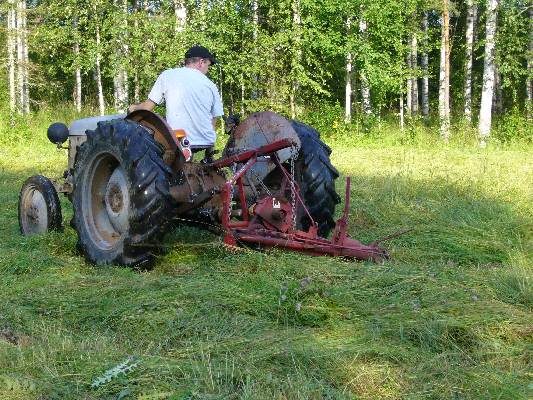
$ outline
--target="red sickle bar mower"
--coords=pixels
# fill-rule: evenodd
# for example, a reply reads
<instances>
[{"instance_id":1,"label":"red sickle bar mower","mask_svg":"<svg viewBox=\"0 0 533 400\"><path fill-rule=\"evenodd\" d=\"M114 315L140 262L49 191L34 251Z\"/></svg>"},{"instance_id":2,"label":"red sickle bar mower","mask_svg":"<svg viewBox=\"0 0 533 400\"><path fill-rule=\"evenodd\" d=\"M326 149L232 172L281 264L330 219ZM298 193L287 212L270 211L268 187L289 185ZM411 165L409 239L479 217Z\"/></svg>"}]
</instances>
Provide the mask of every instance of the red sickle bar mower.
<instances>
[{"instance_id":1,"label":"red sickle bar mower","mask_svg":"<svg viewBox=\"0 0 533 400\"><path fill-rule=\"evenodd\" d=\"M345 206L343 215L336 223L331 240L325 239L318 236L318 228L299 194L294 179L280 162L275 152L296 145L288 139L283 139L271 144L230 157L219 160L211 165L216 168L229 167L237 163L245 163L224 186L221 192L223 204L222 226L224 230L224 242L229 245L236 245L240 243L270 247L277 247L305 253L311 255L327 255L354 258L361 260L380 261L389 257L387 251L381 248L375 243L365 245L354 239L349 238L347 234L350 192L350 177L346 181L346 189ZM291 188L293 206L283 199L272 196L266 196L258 201L249 213L243 182L245 174L258 160L261 156L269 158L281 171ZM293 218L296 208L294 204L301 206L311 221L311 226L307 231L297 230ZM237 188L242 211L241 220L236 222L231 221L232 200L233 188Z\"/></svg>"}]
</instances>

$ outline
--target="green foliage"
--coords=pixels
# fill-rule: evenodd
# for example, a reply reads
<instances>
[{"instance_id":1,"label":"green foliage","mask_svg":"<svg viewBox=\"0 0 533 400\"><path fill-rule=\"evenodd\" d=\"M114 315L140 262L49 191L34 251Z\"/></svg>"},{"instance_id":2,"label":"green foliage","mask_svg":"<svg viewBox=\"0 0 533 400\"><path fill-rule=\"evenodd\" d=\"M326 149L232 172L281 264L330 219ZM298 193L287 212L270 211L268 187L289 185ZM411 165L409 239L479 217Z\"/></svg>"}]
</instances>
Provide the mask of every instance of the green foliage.
<instances>
[{"instance_id":1,"label":"green foliage","mask_svg":"<svg viewBox=\"0 0 533 400\"><path fill-rule=\"evenodd\" d=\"M436 101L438 84L440 25L439 2L385 0L340 2L329 0L257 0L258 10L255 17L251 0L180 1L187 11L187 20L184 28L178 30L173 1L162 1L41 0L29 2L28 23L30 34L30 77L32 106L37 109L72 99L74 70L79 66L82 75L84 103L91 107L96 103L97 90L94 77L96 55L100 54L106 102L113 105L113 79L119 67L128 71L130 98L138 85L140 97L144 99L161 70L180 65L185 50L194 43L202 43L214 51L221 62L220 66L212 69L211 76L221 90L227 112L251 112L267 109L290 113L290 98L294 95L296 102L296 114L300 117L322 107L326 103L333 107L344 102L345 66L347 52L352 53L354 93L358 91L362 75L366 77L370 85L374 113L378 118L396 109L400 93L405 92L405 80L409 77L422 75L420 68L410 70L406 64L410 36L418 35L419 55L425 48L429 53L430 98ZM524 109L527 68L529 29L527 2L520 0L505 0L500 3L496 49L498 66L503 78L503 93L505 110ZM466 8L462 2L452 5L452 104L455 110L462 111L464 76L464 36ZM473 77L473 103L478 104L483 63L484 4L480 3ZM429 43L423 43L420 20L423 12L429 12ZM5 99L7 75L0 76L0 96ZM359 25L362 18L366 21L366 32L360 32ZM75 42L80 44L80 52L77 56L73 50ZM96 30L100 32L101 42L97 49ZM5 43L5 33L0 29L0 43ZM352 26L348 29L345 23L349 18Z\"/></svg>"}]
</instances>

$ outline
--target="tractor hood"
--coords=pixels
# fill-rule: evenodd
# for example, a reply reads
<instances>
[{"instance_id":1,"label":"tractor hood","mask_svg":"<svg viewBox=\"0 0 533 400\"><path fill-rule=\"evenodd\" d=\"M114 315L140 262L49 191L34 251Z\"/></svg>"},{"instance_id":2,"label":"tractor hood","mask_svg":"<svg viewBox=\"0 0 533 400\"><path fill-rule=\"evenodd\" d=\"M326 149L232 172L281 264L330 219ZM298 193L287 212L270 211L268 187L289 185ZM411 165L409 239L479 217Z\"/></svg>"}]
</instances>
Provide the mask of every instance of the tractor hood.
<instances>
[{"instance_id":1,"label":"tractor hood","mask_svg":"<svg viewBox=\"0 0 533 400\"><path fill-rule=\"evenodd\" d=\"M126 114L115 114L111 115L99 116L85 118L73 121L70 127L70 136L85 136L87 130L92 130L96 129L98 122L111 121L109 120L121 119L125 118Z\"/></svg>"}]
</instances>

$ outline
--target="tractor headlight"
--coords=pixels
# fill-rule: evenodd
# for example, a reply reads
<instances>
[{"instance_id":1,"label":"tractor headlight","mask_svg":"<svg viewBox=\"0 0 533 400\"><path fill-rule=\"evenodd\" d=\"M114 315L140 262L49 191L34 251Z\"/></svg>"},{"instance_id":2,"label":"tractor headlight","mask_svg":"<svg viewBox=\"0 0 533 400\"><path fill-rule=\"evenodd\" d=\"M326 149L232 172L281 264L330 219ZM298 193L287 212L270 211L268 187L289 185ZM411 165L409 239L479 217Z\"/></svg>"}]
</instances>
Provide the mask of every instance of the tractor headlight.
<instances>
[{"instance_id":1,"label":"tractor headlight","mask_svg":"<svg viewBox=\"0 0 533 400\"><path fill-rule=\"evenodd\" d=\"M55 144L59 146L65 142L68 138L69 134L69 129L65 124L61 123L54 123L49 126L47 132L47 136L50 141Z\"/></svg>"}]
</instances>

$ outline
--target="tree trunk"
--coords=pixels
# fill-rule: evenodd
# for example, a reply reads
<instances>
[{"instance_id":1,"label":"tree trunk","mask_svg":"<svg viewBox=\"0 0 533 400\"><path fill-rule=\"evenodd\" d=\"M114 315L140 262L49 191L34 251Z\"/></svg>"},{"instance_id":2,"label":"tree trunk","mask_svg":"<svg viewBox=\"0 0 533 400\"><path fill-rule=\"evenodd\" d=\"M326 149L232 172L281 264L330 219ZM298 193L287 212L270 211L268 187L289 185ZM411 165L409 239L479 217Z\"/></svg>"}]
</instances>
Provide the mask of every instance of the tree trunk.
<instances>
[{"instance_id":1,"label":"tree trunk","mask_svg":"<svg viewBox=\"0 0 533 400\"><path fill-rule=\"evenodd\" d=\"M175 32L176 34L181 32L185 30L187 18L187 9L183 1L184 0L174 0L173 3L174 7L175 21Z\"/></svg>"},{"instance_id":2,"label":"tree trunk","mask_svg":"<svg viewBox=\"0 0 533 400\"><path fill-rule=\"evenodd\" d=\"M424 46L421 61L421 65L423 74L422 79L422 114L427 121L429 114L429 82L428 59L428 48L429 44L428 35L428 13L424 12L422 21L422 25L424 36Z\"/></svg>"},{"instance_id":3,"label":"tree trunk","mask_svg":"<svg viewBox=\"0 0 533 400\"><path fill-rule=\"evenodd\" d=\"M127 34L128 26L127 20L128 12L128 0L122 0L121 4L117 1L117 6L120 5L121 10L117 10L121 18L120 24L121 22L122 32L121 36L117 41L117 46L118 50L116 55L117 59L117 72L114 78L115 100L115 107L118 112L124 112L129 103L128 73L125 66L128 59L129 50L126 37L123 36Z\"/></svg>"},{"instance_id":4,"label":"tree trunk","mask_svg":"<svg viewBox=\"0 0 533 400\"><path fill-rule=\"evenodd\" d=\"M439 106L440 128L440 135L447 143L450 134L449 130L450 126L449 103L449 81L450 75L449 58L450 54L449 49L449 5L448 0L443 0L442 26L441 39L440 71L439 82Z\"/></svg>"},{"instance_id":5,"label":"tree trunk","mask_svg":"<svg viewBox=\"0 0 533 400\"><path fill-rule=\"evenodd\" d=\"M498 66L495 62L494 68L495 69L494 82L494 91L492 111L496 114L501 114L503 111L503 98L501 76Z\"/></svg>"},{"instance_id":6,"label":"tree trunk","mask_svg":"<svg viewBox=\"0 0 533 400\"><path fill-rule=\"evenodd\" d=\"M466 119L470 124L472 119L472 75L473 53L474 35L477 16L477 3L473 0L467 0L466 38L465 67L464 99L464 114Z\"/></svg>"},{"instance_id":7,"label":"tree trunk","mask_svg":"<svg viewBox=\"0 0 533 400\"><path fill-rule=\"evenodd\" d=\"M533 78L532 80L533 72L533 7L529 7L529 40L527 62L527 68L528 74L526 79L526 83L527 97L526 95L527 102L528 118L531 119L533 118Z\"/></svg>"},{"instance_id":8,"label":"tree trunk","mask_svg":"<svg viewBox=\"0 0 533 400\"><path fill-rule=\"evenodd\" d=\"M294 46L293 53L294 51L294 56L292 68L292 78L290 98L291 115L292 119L295 119L297 114L297 103L296 99L298 88L298 83L297 76L295 76L295 71L297 71L297 66L301 61L300 34L301 25L300 6L300 0L293 0L293 18Z\"/></svg>"},{"instance_id":9,"label":"tree trunk","mask_svg":"<svg viewBox=\"0 0 533 400\"><path fill-rule=\"evenodd\" d=\"M82 86L81 69L79 65L80 59L80 48L79 39L78 22L75 17L73 21L74 29L74 44L73 48L74 56L74 61L76 66L75 71L75 77L74 98L74 102L77 112L81 112L82 102Z\"/></svg>"},{"instance_id":10,"label":"tree trunk","mask_svg":"<svg viewBox=\"0 0 533 400\"><path fill-rule=\"evenodd\" d=\"M99 22L97 19L96 24L96 46L95 69L95 78L97 86L98 94L98 100L100 115L105 115L105 103L104 99L102 82L100 57L100 29ZM96 4L94 7L94 13L97 14Z\"/></svg>"},{"instance_id":11,"label":"tree trunk","mask_svg":"<svg viewBox=\"0 0 533 400\"><path fill-rule=\"evenodd\" d=\"M139 67L137 64L135 67L133 80L134 82L134 102L139 104L140 100L140 86L139 71ZM139 29L139 15L141 8L140 3L139 5L139 0L135 0L135 11L134 26L134 30L136 33ZM174 4L176 4L175 1Z\"/></svg>"},{"instance_id":12,"label":"tree trunk","mask_svg":"<svg viewBox=\"0 0 533 400\"><path fill-rule=\"evenodd\" d=\"M23 25L23 32L22 30L23 38L23 55L24 77L24 113L30 113L30 106L29 83L29 54L28 39L27 16L27 9L26 0L22 0L23 12L23 19L22 17Z\"/></svg>"},{"instance_id":13,"label":"tree trunk","mask_svg":"<svg viewBox=\"0 0 533 400\"><path fill-rule=\"evenodd\" d=\"M244 116L245 108L244 110L245 92L244 77L242 73L241 76L241 86L240 84L241 92L241 106L240 111L242 116Z\"/></svg>"},{"instance_id":14,"label":"tree trunk","mask_svg":"<svg viewBox=\"0 0 533 400\"><path fill-rule=\"evenodd\" d=\"M28 59L26 33L25 31L26 27L26 0L19 0L17 4L16 15L16 36L17 58L17 81L18 103L18 113L23 114L29 112L29 108L28 89L27 85L28 81L27 76L27 61Z\"/></svg>"},{"instance_id":15,"label":"tree trunk","mask_svg":"<svg viewBox=\"0 0 533 400\"><path fill-rule=\"evenodd\" d=\"M367 115L371 114L372 110L370 96L370 89L366 75L363 67L360 74L361 86L361 94L362 98L363 112ZM367 23L362 15L359 22L359 28L360 34L364 37L362 38L366 37Z\"/></svg>"},{"instance_id":16,"label":"tree trunk","mask_svg":"<svg viewBox=\"0 0 533 400\"><path fill-rule=\"evenodd\" d=\"M498 0L488 0L487 8L486 27L485 55L484 62L483 84L478 128L480 139L480 146L484 147L490 135L492 111L492 103L494 84L495 71L494 56L495 39L497 12Z\"/></svg>"},{"instance_id":17,"label":"tree trunk","mask_svg":"<svg viewBox=\"0 0 533 400\"><path fill-rule=\"evenodd\" d=\"M259 29L259 7L258 0L253 0L251 5L252 9L252 25L253 23L252 39L254 43L254 47L255 57L258 57L257 52L257 44ZM259 79L258 75L254 73L253 80L253 87L251 93L251 98L255 100L259 97L258 93Z\"/></svg>"},{"instance_id":18,"label":"tree trunk","mask_svg":"<svg viewBox=\"0 0 533 400\"><path fill-rule=\"evenodd\" d=\"M409 52L406 57L407 68L408 72L408 76L406 84L407 85L406 100L406 112L408 116L412 116L412 94L413 90L412 85L413 80L412 75L412 63L411 52Z\"/></svg>"},{"instance_id":19,"label":"tree trunk","mask_svg":"<svg viewBox=\"0 0 533 400\"><path fill-rule=\"evenodd\" d=\"M400 91L399 108L400 124L400 128L403 132L404 126L404 102L403 91L403 87L400 87Z\"/></svg>"},{"instance_id":20,"label":"tree trunk","mask_svg":"<svg viewBox=\"0 0 533 400\"><path fill-rule=\"evenodd\" d=\"M7 25L7 42L8 64L8 74L9 96L10 114L11 124L13 121L13 116L16 111L17 102L16 93L16 84L15 77L16 63L15 59L16 45L16 21L15 0L8 0Z\"/></svg>"},{"instance_id":21,"label":"tree trunk","mask_svg":"<svg viewBox=\"0 0 533 400\"><path fill-rule=\"evenodd\" d=\"M412 91L411 100L411 111L413 115L417 115L419 107L418 84L418 49L417 34L415 31L412 36L411 43L411 50L410 54L411 58L411 64L412 74L413 74L411 87Z\"/></svg>"},{"instance_id":22,"label":"tree trunk","mask_svg":"<svg viewBox=\"0 0 533 400\"><path fill-rule=\"evenodd\" d=\"M352 85L352 55L350 51L348 51L346 57L346 70L345 93L345 122L350 124L351 120L351 107L352 101L351 103ZM351 21L349 17L346 20L346 29L348 38L350 34L350 29Z\"/></svg>"}]
</instances>

